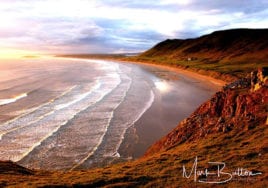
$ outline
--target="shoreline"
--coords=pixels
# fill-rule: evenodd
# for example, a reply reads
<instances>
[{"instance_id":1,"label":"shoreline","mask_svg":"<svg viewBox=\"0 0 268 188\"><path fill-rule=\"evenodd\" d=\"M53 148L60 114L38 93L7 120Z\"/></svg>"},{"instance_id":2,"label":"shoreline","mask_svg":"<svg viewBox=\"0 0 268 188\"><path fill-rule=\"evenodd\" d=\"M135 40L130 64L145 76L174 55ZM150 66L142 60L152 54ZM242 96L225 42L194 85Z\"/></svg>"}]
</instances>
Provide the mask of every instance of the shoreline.
<instances>
[{"instance_id":1,"label":"shoreline","mask_svg":"<svg viewBox=\"0 0 268 188\"><path fill-rule=\"evenodd\" d=\"M150 135L151 126L147 126L146 123L151 118L153 118L152 114L155 114L156 110L150 108L145 114L141 117L142 121L139 120L137 123L127 129L123 139L122 143L119 148L119 153L123 156L122 160L128 161L131 155L131 160L136 160L143 156L148 148L150 147L144 146L144 139L150 142L147 136ZM130 64L144 68L148 67L160 69L180 74L193 79L199 80L207 85L207 86L212 85L216 88L215 92L219 91L219 90L228 83L219 79L215 79L215 78L197 73L189 70L185 70L181 68L168 65L161 65L154 63L131 61L109 58L85 58L73 57L76 59L92 59L105 60L118 63L126 64ZM169 129L171 130L179 124L184 118L175 123L173 128ZM162 138L164 136L161 135L156 141ZM142 137L143 142L140 141L139 137ZM178 114L178 117L183 116L180 114ZM144 153L144 147L147 148ZM128 143L136 143L133 145ZM156 126L161 127L161 124ZM152 138L156 136L151 135ZM66 58L72 58L71 56ZM158 103L160 101L154 101ZM189 117L186 114L185 117ZM155 135L160 135L159 133ZM168 132L165 134L168 134L169 130ZM156 142L152 142L152 144L154 143ZM191 110L194 111L195 109Z\"/></svg>"},{"instance_id":2,"label":"shoreline","mask_svg":"<svg viewBox=\"0 0 268 188\"><path fill-rule=\"evenodd\" d=\"M119 59L115 58L108 57L104 58L98 57L88 57L70 56L57 56L61 58L66 58L85 59L94 59L111 61L115 61L121 63L127 63L141 65L150 66L167 70L182 74L196 79L207 80L217 85L222 87L229 83L230 81L228 82L224 81L221 79L217 79L211 76L202 74L196 71L191 69L189 70L187 70L181 67L179 67L172 65L165 63L167 64L157 64L159 63L140 61ZM201 71L205 71L205 72L207 71L203 70Z\"/></svg>"},{"instance_id":3,"label":"shoreline","mask_svg":"<svg viewBox=\"0 0 268 188\"><path fill-rule=\"evenodd\" d=\"M122 144L120 145L119 152L124 159L128 159L131 155L131 159L135 160L143 157L148 148L161 138L166 135L178 125L182 121L186 118L197 108L198 108L199 104L193 109L189 111L185 110L184 112L175 115L171 112L166 113L162 112L160 113L168 117L164 121L158 120L156 121L154 120L154 124L149 124L151 123L151 119L157 119L159 112L159 108L157 108L160 102L158 96L154 102L154 103L143 115L136 123L127 129ZM175 73L195 80L199 80L207 87L213 87L215 92L219 91L226 83L226 82L196 73L178 68L162 65L153 64L140 62L122 61L114 60L109 61L113 61L124 64L124 63L129 64L140 67L153 74L157 75L159 73L145 69L150 68L155 68L157 69ZM173 116L179 117L178 121L172 123L172 127L166 125L165 122L175 118ZM163 132L164 128L167 132L163 134L157 131L152 134L151 130L155 127L160 128ZM168 101L172 103L171 101L179 101L179 99L171 97L173 98ZM206 99L200 101L200 106ZM148 143L151 142L150 145L146 146L146 143ZM174 89L178 89L176 86ZM179 110L175 111L178 112Z\"/></svg>"},{"instance_id":4,"label":"shoreline","mask_svg":"<svg viewBox=\"0 0 268 188\"><path fill-rule=\"evenodd\" d=\"M208 80L214 84L218 85L219 86L223 86L229 83L222 80L214 78L213 77L204 75L194 71L189 70L185 70L185 69L179 67L175 67L171 65L167 64L161 64L145 62L138 61L134 62L136 61L117 60L114 60L124 63L128 63L148 66L152 66L158 68L167 70L182 74L183 74L190 77L197 79L206 80Z\"/></svg>"},{"instance_id":5,"label":"shoreline","mask_svg":"<svg viewBox=\"0 0 268 188\"><path fill-rule=\"evenodd\" d=\"M141 122L140 120L135 124L127 129L122 142L119 148L119 152L122 157L122 160L127 159L127 162L130 158L133 159L137 159L143 156L146 151L151 145L164 136L160 133L156 133L157 137L149 133L153 126L148 126L147 122L148 123L152 121L150 119L154 118L159 115L158 109L152 109L150 108L141 118ZM62 58L85 59L83 60L92 59L108 61L118 63L124 65L128 65L127 64L139 67L146 70L152 68L161 69L165 71L172 72L176 74L180 74L191 79L198 80L208 87L213 87L216 92L220 90L223 86L227 84L227 82L208 76L203 75L192 71L182 69L182 68L170 66L171 65L161 65L153 63L144 62L138 61L129 61L120 59L112 58L97 58L91 57L93 58L69 57L64 57ZM172 123L172 128L162 127L166 123L163 121L154 122L154 126L156 126L162 130L165 129L171 129L165 133L167 134L185 118L190 114L184 114L187 110L183 113L175 115L180 119L177 121ZM192 113L200 105L197 105L196 108L186 113ZM205 100L201 100L203 101L199 101L201 105ZM169 117L173 117L166 113L165 115ZM160 103L157 99L154 103ZM168 104L169 103L174 103L169 100ZM164 121L170 121L168 118ZM153 142L150 140L152 139L156 140ZM150 143L149 147L146 143ZM153 70L151 73L155 74ZM148 135L151 135L149 139Z\"/></svg>"},{"instance_id":6,"label":"shoreline","mask_svg":"<svg viewBox=\"0 0 268 188\"><path fill-rule=\"evenodd\" d=\"M218 82L218 85L214 84L217 80L211 82L203 76L198 75L188 71L184 71L168 66L151 64L147 63L104 59L107 63L104 65L108 67L111 65L117 64L123 67L128 67L127 70L132 67L131 71L135 76L133 78L140 80L135 83L140 84L145 81L147 85L154 93L155 98L153 106L142 115L132 128L139 133L138 134L142 141L142 147L136 147L135 153L139 153L130 156L137 156L137 158L143 155L148 147L154 143L160 138L166 134L171 130L190 113L202 102L205 100L205 93L210 92L210 89L201 89L213 86L213 93L219 90L221 83ZM79 71L81 76L84 71L84 74L91 77L93 73L91 73L92 68L88 69L86 67L92 64L90 59L72 58L67 59L65 58L53 58L53 56L51 61L63 60L64 63L70 60L70 70L73 70L72 65L76 67L74 70ZM40 63L38 70L43 71L42 66L46 66L48 70L53 71L54 63L47 67L47 63ZM35 68L33 72L29 71L34 77L39 78ZM69 82L58 77L59 81L65 83L64 87ZM180 87L190 92L180 91ZM46 86L46 83L43 85L51 89L52 85ZM71 80L73 78L72 74L68 74ZM25 89L29 90L29 86L25 85ZM150 131L155 128L157 128L154 133ZM25 66L30 64L26 61L25 62ZM64 65L63 67L67 69L69 66ZM182 84L176 85L177 82L182 82ZM193 92L200 96L192 95ZM194 106L189 111L189 106ZM141 101L138 96L136 100ZM32 65L36 65L35 60ZM43 62L43 58L39 60ZM160 82L160 85L155 84ZM58 88L56 84L55 89ZM164 85L164 91L163 88L163 83ZM108 72L113 72L109 70ZM23 100L19 102L24 102ZM184 102L179 102L181 100Z\"/></svg>"}]
</instances>

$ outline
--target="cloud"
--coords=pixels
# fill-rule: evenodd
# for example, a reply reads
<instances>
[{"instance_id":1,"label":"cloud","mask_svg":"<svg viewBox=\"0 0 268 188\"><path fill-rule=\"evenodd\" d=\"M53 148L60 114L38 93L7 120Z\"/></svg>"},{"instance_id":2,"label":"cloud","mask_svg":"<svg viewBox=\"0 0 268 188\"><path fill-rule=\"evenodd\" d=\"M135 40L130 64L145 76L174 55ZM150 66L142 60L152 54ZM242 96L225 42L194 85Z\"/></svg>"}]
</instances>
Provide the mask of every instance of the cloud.
<instances>
[{"instance_id":1,"label":"cloud","mask_svg":"<svg viewBox=\"0 0 268 188\"><path fill-rule=\"evenodd\" d=\"M42 52L57 53L67 52L80 53L91 53L127 51L134 52L146 50L155 44L167 38L193 38L217 30L241 27L254 28L263 28L268 27L268 4L267 0L251 1L238 0L234 1L206 0L201 1L195 0L149 0L145 1L135 0L28 0L11 0L1 0L0 3L0 48L26 48L32 50L37 50Z\"/></svg>"}]
</instances>

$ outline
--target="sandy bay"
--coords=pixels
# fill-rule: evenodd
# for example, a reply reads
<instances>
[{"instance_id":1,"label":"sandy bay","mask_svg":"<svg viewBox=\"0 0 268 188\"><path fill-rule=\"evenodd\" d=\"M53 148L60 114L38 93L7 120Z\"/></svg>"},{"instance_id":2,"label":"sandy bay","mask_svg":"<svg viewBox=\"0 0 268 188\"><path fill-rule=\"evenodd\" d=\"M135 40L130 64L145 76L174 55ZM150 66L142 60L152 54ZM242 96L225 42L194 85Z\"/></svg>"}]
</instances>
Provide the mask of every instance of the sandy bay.
<instances>
[{"instance_id":1,"label":"sandy bay","mask_svg":"<svg viewBox=\"0 0 268 188\"><path fill-rule=\"evenodd\" d=\"M171 130L182 120L220 88L220 84L215 84L215 81L200 78L196 75L192 76L188 73L176 71L170 68L140 64L134 64L101 60L66 59L56 58L44 59L25 59L19 62L1 63L1 71L5 73L1 81L1 100L9 99L22 93L27 93L27 97L21 98L9 104L0 106L1 116L1 159L13 159L25 166L33 168L52 169L88 168L118 161L136 158L142 155L148 147ZM20 144L14 144L11 139Z\"/></svg>"}]
</instances>

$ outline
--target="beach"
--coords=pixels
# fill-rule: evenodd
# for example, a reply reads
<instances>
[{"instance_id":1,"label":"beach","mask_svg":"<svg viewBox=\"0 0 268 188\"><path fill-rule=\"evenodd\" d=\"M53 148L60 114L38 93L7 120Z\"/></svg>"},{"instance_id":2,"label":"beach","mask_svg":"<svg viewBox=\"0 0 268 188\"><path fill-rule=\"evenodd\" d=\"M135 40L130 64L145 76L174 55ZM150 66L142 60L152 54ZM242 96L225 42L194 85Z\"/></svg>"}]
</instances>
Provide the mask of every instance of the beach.
<instances>
[{"instance_id":1,"label":"beach","mask_svg":"<svg viewBox=\"0 0 268 188\"><path fill-rule=\"evenodd\" d=\"M168 85L168 89L160 85L160 89L156 87L157 96L152 106L135 125L129 128L126 135L126 138L121 146L120 151L124 156L132 156L135 158L141 157L148 148L158 140L170 132L181 121L187 117L201 104L208 99L207 97L213 94L226 84L224 81L219 80L206 76L198 74L194 72L168 66L141 62L124 62L140 66L145 70L159 78Z\"/></svg>"},{"instance_id":2,"label":"beach","mask_svg":"<svg viewBox=\"0 0 268 188\"><path fill-rule=\"evenodd\" d=\"M97 166L101 166L120 161L130 160L142 156L149 146L174 128L181 121L188 116L203 102L221 87L221 83L203 78L191 73L179 72L166 67L126 63L103 60L96 60L56 58L27 59L5 62L1 61L0 98L0 160L11 160L30 168L54 170L59 169L68 170L85 169Z\"/></svg>"}]
</instances>

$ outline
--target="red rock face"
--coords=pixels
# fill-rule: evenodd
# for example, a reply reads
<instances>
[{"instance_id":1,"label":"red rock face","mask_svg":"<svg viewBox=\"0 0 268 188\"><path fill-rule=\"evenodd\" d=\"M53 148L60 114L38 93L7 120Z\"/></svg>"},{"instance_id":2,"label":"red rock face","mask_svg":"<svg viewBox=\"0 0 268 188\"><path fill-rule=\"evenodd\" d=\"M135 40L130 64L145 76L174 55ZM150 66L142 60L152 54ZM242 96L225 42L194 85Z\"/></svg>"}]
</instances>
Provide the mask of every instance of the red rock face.
<instances>
[{"instance_id":1,"label":"red rock face","mask_svg":"<svg viewBox=\"0 0 268 188\"><path fill-rule=\"evenodd\" d=\"M221 133L223 134L232 131L250 130L257 126L265 124L267 120L268 102L268 86L263 81L267 80L267 75L262 75L262 79L258 73L256 73L258 78L252 84L250 79L246 79L240 80L227 86L221 91L217 92L211 99L200 106L191 116L180 123L173 131L156 143L147 151L145 155L149 155L156 152L167 149L175 145L185 142L201 139L209 134L217 133ZM257 83L260 87L258 89L252 90Z\"/></svg>"}]
</instances>

